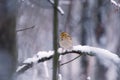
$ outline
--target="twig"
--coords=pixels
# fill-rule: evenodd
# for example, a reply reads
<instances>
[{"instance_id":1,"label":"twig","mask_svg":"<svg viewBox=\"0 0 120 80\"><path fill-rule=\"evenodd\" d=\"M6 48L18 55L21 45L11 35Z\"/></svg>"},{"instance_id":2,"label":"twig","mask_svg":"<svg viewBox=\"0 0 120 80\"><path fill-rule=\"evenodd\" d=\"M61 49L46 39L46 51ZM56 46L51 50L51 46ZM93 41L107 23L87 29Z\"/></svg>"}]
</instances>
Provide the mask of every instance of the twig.
<instances>
[{"instance_id":1,"label":"twig","mask_svg":"<svg viewBox=\"0 0 120 80\"><path fill-rule=\"evenodd\" d=\"M24 31L25 30L34 28L36 26L31 26L33 27L30 27L22 29L16 30L16 32Z\"/></svg>"},{"instance_id":2,"label":"twig","mask_svg":"<svg viewBox=\"0 0 120 80\"><path fill-rule=\"evenodd\" d=\"M60 6L57 6L57 10L62 14L60 15L64 15L64 12ZM54 1L52 0L47 0L54 6L55 6L54 3Z\"/></svg>"},{"instance_id":3,"label":"twig","mask_svg":"<svg viewBox=\"0 0 120 80\"><path fill-rule=\"evenodd\" d=\"M76 57L71 60L61 64L59 65L62 66L73 61L81 56L82 55L80 55Z\"/></svg>"}]
</instances>

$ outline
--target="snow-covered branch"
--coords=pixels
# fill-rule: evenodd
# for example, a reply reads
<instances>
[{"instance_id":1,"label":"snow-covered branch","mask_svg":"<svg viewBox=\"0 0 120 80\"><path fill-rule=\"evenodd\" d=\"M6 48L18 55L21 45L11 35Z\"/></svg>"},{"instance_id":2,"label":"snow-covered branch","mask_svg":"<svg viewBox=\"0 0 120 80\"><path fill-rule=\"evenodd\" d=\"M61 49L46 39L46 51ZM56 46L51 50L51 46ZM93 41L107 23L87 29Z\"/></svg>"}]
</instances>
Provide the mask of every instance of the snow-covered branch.
<instances>
[{"instance_id":1,"label":"snow-covered branch","mask_svg":"<svg viewBox=\"0 0 120 80\"><path fill-rule=\"evenodd\" d=\"M63 16L64 12L60 6L58 6L57 9ZM54 7L54 0L49 0L49 1Z\"/></svg>"},{"instance_id":2,"label":"snow-covered branch","mask_svg":"<svg viewBox=\"0 0 120 80\"><path fill-rule=\"evenodd\" d=\"M120 3L116 2L115 0L111 0L111 4L112 3L116 6L120 7Z\"/></svg>"},{"instance_id":3,"label":"snow-covered branch","mask_svg":"<svg viewBox=\"0 0 120 80\"><path fill-rule=\"evenodd\" d=\"M77 46L73 46L73 49L70 51L68 51L62 52L62 49L60 48L58 49L59 57L60 55L73 54L77 54L84 55L95 56L101 63L102 64L106 67L108 67L112 64L116 65L117 66L118 66L120 62L120 58L115 54L107 50L99 48L87 46L83 46L79 45ZM45 51L39 51L38 53L31 58L26 59L20 67L19 65L16 71L18 73L22 73L30 68L36 64L42 62L52 59L54 55L54 51L47 51L49 52Z\"/></svg>"},{"instance_id":4,"label":"snow-covered branch","mask_svg":"<svg viewBox=\"0 0 120 80\"><path fill-rule=\"evenodd\" d=\"M18 0L21 1L27 4L27 5L31 5L32 7L36 5L39 6L40 6L40 4L34 0ZM64 13L63 9L59 6L56 7L58 11L59 11L61 15L64 15ZM52 4L54 7L54 0L48 0L48 2ZM69 4L69 2L66 3ZM64 0L64 2L65 2L65 1Z\"/></svg>"}]
</instances>

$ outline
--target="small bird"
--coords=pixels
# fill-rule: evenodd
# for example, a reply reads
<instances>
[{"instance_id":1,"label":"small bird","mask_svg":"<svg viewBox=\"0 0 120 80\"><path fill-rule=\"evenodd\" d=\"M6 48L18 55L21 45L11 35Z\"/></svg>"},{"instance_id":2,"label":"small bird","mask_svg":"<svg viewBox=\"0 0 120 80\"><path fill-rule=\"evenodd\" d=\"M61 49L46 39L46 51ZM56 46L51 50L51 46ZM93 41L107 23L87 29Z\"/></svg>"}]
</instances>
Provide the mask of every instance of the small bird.
<instances>
[{"instance_id":1,"label":"small bird","mask_svg":"<svg viewBox=\"0 0 120 80\"><path fill-rule=\"evenodd\" d=\"M71 50L73 46L73 44L71 36L66 32L61 32L59 40L59 43L60 47L64 49L65 50Z\"/></svg>"}]
</instances>

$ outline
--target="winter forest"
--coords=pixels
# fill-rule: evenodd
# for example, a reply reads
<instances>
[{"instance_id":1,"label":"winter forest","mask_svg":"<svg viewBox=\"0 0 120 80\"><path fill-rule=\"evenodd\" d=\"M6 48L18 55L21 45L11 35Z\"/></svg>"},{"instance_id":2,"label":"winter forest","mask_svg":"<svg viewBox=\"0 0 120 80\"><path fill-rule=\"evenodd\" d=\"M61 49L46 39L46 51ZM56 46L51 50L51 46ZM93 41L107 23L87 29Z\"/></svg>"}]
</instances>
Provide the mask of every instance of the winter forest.
<instances>
[{"instance_id":1,"label":"winter forest","mask_svg":"<svg viewBox=\"0 0 120 80\"><path fill-rule=\"evenodd\" d=\"M120 0L0 0L0 80L120 80ZM72 49L68 50L63 49L60 44L60 40L62 40L60 36L61 32L66 32L71 36L68 36L72 42ZM64 42L63 45L66 44L68 42Z\"/></svg>"}]
</instances>

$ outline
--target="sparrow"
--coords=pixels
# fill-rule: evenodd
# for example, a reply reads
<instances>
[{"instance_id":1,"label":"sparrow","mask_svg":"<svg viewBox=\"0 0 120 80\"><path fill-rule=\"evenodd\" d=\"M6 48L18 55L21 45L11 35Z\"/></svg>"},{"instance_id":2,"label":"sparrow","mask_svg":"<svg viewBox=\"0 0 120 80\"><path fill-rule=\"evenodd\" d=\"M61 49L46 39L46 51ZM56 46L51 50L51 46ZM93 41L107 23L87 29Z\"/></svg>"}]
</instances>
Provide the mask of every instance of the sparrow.
<instances>
[{"instance_id":1,"label":"sparrow","mask_svg":"<svg viewBox=\"0 0 120 80\"><path fill-rule=\"evenodd\" d=\"M66 32L61 32L59 39L59 44L62 49L67 50L71 50L73 46L73 44L72 37L70 36L71 35Z\"/></svg>"}]
</instances>

